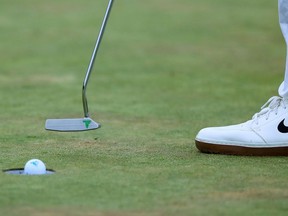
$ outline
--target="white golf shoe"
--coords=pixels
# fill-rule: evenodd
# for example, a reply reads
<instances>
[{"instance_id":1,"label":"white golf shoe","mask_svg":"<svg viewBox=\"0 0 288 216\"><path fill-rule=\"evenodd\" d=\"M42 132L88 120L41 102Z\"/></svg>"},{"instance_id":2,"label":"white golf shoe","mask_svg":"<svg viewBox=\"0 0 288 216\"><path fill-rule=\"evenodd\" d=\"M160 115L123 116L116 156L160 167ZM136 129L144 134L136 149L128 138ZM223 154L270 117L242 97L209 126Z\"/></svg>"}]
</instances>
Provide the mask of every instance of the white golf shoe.
<instances>
[{"instance_id":1,"label":"white golf shoe","mask_svg":"<svg viewBox=\"0 0 288 216\"><path fill-rule=\"evenodd\" d=\"M196 146L201 152L208 153L228 154L237 155L271 156L281 156L288 155L288 100L277 96L273 96L261 108L260 112L255 114L252 119L244 123L240 124L221 127L211 127L202 129L197 135L195 140Z\"/></svg>"}]
</instances>

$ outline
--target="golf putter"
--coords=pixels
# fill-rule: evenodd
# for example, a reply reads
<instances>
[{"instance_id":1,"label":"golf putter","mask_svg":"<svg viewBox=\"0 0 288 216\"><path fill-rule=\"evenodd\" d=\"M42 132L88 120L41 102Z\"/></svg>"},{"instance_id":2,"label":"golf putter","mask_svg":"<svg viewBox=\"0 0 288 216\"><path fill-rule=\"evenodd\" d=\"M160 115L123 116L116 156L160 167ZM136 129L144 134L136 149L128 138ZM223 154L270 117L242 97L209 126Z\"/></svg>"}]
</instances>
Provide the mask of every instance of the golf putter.
<instances>
[{"instance_id":1,"label":"golf putter","mask_svg":"<svg viewBox=\"0 0 288 216\"><path fill-rule=\"evenodd\" d=\"M85 77L83 82L82 91L82 99L84 114L84 118L58 119L47 119L45 124L45 128L46 130L66 132L81 131L93 130L99 128L100 128L100 124L92 120L89 115L88 103L87 99L86 92L87 87L91 72L92 71L95 60L105 29L108 18L113 4L113 0L109 0L109 1L99 33L91 58Z\"/></svg>"}]
</instances>

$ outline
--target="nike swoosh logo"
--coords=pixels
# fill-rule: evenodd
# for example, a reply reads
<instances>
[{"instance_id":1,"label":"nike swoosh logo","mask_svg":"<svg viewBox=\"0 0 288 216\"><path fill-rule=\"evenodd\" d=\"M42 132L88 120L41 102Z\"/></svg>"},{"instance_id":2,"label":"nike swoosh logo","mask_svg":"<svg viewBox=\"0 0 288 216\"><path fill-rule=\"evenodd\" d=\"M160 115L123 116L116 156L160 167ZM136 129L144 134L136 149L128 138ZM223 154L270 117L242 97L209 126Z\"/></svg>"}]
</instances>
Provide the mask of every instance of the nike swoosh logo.
<instances>
[{"instance_id":1,"label":"nike swoosh logo","mask_svg":"<svg viewBox=\"0 0 288 216\"><path fill-rule=\"evenodd\" d=\"M278 127L278 131L282 133L288 133L288 126L285 126L284 121L285 121L285 117L279 124Z\"/></svg>"}]
</instances>

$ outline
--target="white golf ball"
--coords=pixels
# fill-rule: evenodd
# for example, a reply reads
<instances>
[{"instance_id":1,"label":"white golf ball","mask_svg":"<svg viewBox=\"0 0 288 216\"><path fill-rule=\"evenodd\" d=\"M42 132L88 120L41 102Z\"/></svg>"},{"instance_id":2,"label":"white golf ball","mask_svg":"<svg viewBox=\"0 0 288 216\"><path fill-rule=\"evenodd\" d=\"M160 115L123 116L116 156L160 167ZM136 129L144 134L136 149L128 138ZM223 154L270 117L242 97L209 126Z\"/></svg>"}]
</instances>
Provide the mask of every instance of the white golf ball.
<instances>
[{"instance_id":1,"label":"white golf ball","mask_svg":"<svg viewBox=\"0 0 288 216\"><path fill-rule=\"evenodd\" d=\"M24 170L24 174L31 175L39 175L46 174L46 167L45 165L41 160L37 159L32 159L28 161L25 165Z\"/></svg>"}]
</instances>

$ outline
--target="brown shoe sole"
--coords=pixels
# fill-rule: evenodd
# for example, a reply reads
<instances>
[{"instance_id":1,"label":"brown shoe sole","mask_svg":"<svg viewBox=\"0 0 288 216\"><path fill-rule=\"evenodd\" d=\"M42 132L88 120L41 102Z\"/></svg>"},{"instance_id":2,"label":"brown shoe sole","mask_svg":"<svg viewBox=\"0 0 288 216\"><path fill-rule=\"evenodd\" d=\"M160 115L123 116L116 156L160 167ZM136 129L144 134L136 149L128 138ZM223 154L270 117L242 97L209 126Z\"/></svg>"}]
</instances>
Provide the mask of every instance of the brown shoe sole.
<instances>
[{"instance_id":1,"label":"brown shoe sole","mask_svg":"<svg viewBox=\"0 0 288 216\"><path fill-rule=\"evenodd\" d=\"M217 144L211 144L195 140L196 147L202 152L204 153L221 154L229 155L250 156L288 156L288 146L286 147L280 147L254 148L238 146L225 145Z\"/></svg>"}]
</instances>

